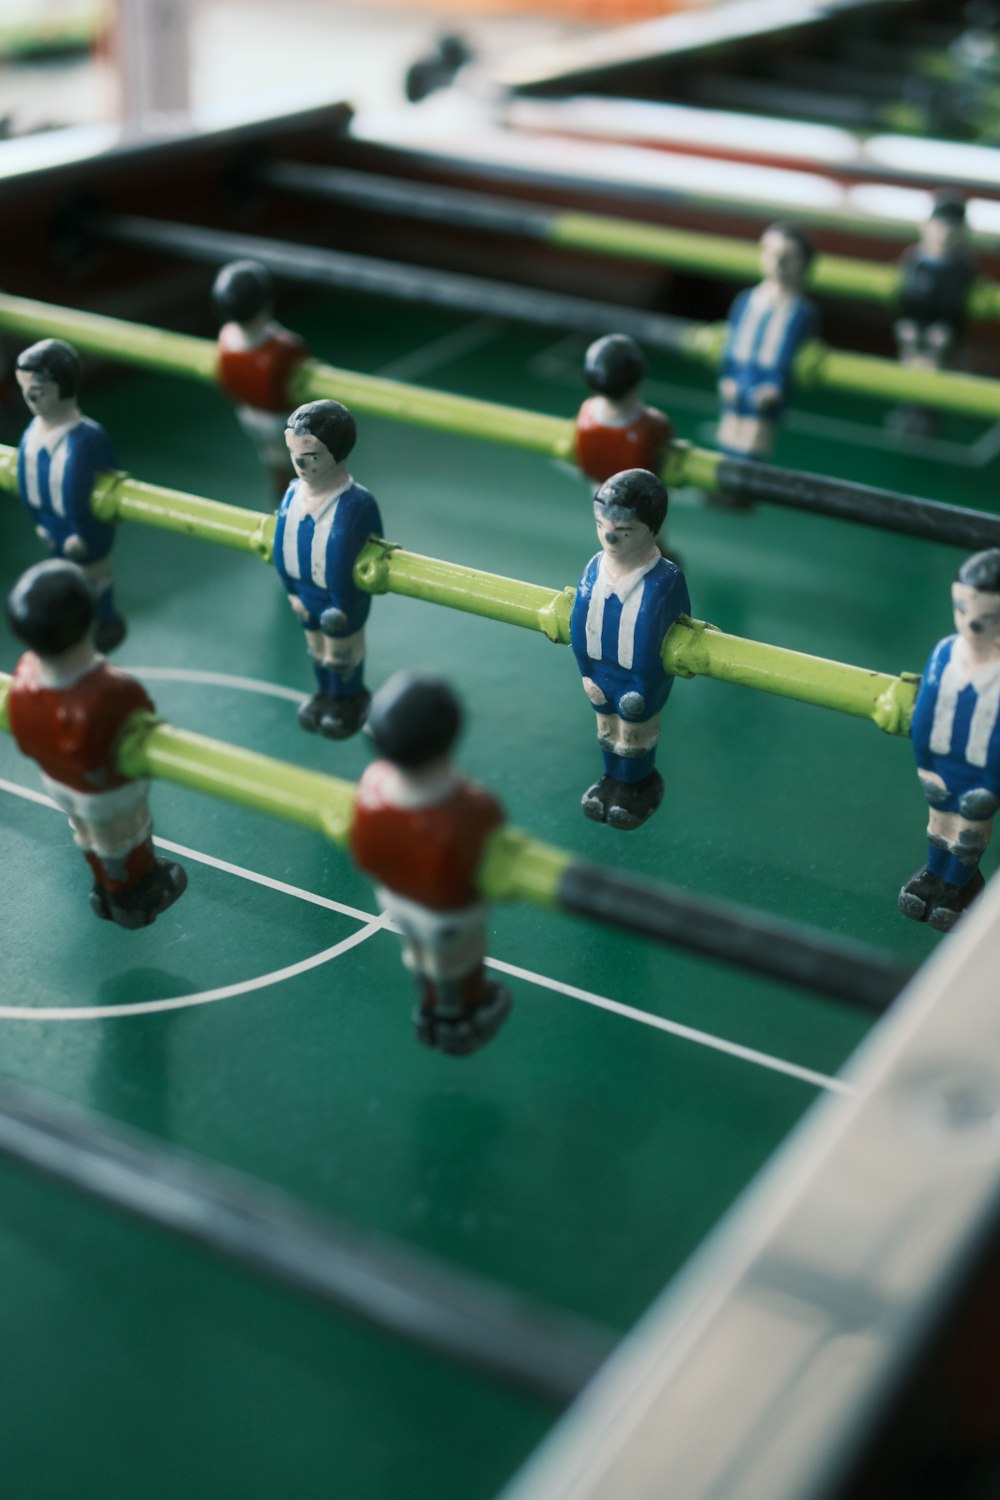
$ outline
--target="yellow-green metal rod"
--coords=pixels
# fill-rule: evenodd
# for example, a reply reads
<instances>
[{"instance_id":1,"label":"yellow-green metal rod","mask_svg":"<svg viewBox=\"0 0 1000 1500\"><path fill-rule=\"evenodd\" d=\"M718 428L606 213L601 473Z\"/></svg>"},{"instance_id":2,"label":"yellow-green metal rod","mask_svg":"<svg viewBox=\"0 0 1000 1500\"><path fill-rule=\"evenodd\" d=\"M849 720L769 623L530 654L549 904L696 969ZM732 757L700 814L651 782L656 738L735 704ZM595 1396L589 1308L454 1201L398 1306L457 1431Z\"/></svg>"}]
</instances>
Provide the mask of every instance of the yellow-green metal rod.
<instances>
[{"instance_id":1,"label":"yellow-green metal rod","mask_svg":"<svg viewBox=\"0 0 1000 1500\"><path fill-rule=\"evenodd\" d=\"M574 423L559 418L342 370L309 359L301 365L292 380L290 395L293 403L325 397L344 401L354 411L502 443L559 458L570 458L574 444ZM218 353L213 342L116 319L0 294L0 330L69 339L83 351L215 384ZM854 392L889 401L909 401L992 420L1000 419L1000 381L949 371L916 369L887 360L832 349L818 341L809 342L797 356L794 369L799 386ZM691 324L678 351L714 368L720 365L727 326ZM695 483L698 467L712 474L711 454L694 450L685 461L691 472L670 475L673 483Z\"/></svg>"},{"instance_id":2,"label":"yellow-green metal rod","mask_svg":"<svg viewBox=\"0 0 1000 1500\"><path fill-rule=\"evenodd\" d=\"M166 781L314 830L342 849L347 848L357 790L353 782L300 767L164 723L154 715L140 712L130 720L116 753L117 769L127 777L149 777ZM533 839L516 828L502 827L489 839L478 883L483 895L493 901L520 899L555 909L558 904L559 881L576 856ZM0 672L0 729L10 732L6 706L12 677Z\"/></svg>"},{"instance_id":3,"label":"yellow-green metal rod","mask_svg":"<svg viewBox=\"0 0 1000 1500\"><path fill-rule=\"evenodd\" d=\"M311 360L304 362L293 375L289 391L293 404L324 398L338 400L356 412L520 448L554 458L568 459L573 453L575 431L573 422L524 409L511 407L336 368Z\"/></svg>"},{"instance_id":4,"label":"yellow-green metal rod","mask_svg":"<svg viewBox=\"0 0 1000 1500\"><path fill-rule=\"evenodd\" d=\"M707 676L870 720L888 733L908 734L919 678L910 673L897 677L729 635L704 622L683 617L668 631L661 656L666 670L678 676ZM557 643L568 644L574 589L556 591L403 551L390 543L375 538L362 550L355 568L355 580L364 591L399 593L538 631Z\"/></svg>"},{"instance_id":5,"label":"yellow-green metal rod","mask_svg":"<svg viewBox=\"0 0 1000 1500\"><path fill-rule=\"evenodd\" d=\"M570 212L553 215L549 240L568 247L598 251L738 281L754 282L760 278L760 250L756 242L592 214ZM815 292L892 305L900 293L901 271L897 264L823 254L815 256L808 273L808 287Z\"/></svg>"},{"instance_id":6,"label":"yellow-green metal rod","mask_svg":"<svg viewBox=\"0 0 1000 1500\"><path fill-rule=\"evenodd\" d=\"M309 359L300 366L291 383L290 405L321 398L339 399L356 414L372 415L522 448L556 458L568 458L573 451L574 425L563 419L332 367ZM0 329L30 338L55 337L70 341L82 352L216 384L218 355L214 342L109 317L0 294Z\"/></svg>"},{"instance_id":7,"label":"yellow-green metal rod","mask_svg":"<svg viewBox=\"0 0 1000 1500\"><path fill-rule=\"evenodd\" d=\"M801 389L822 389L849 392L881 400L910 402L988 420L1000 420L1000 381L949 370L922 369L871 356L834 349L816 339L804 345L794 360L795 385ZM685 341L685 352L713 369L721 364L727 333L726 324L695 326Z\"/></svg>"},{"instance_id":8,"label":"yellow-green metal rod","mask_svg":"<svg viewBox=\"0 0 1000 1500\"><path fill-rule=\"evenodd\" d=\"M898 678L729 635L702 622L686 620L675 625L664 642L663 659L666 670L681 676L704 675L872 720L887 732L908 734L917 678ZM358 587L369 593L395 593L543 633L554 642L568 645L574 588L556 590L409 552L376 537L361 550L353 572ZM114 471L98 477L93 508L101 519L138 521L243 550L269 562L273 557L274 518L198 497L141 483ZM0 448L0 488L16 491L16 453L12 448Z\"/></svg>"},{"instance_id":9,"label":"yellow-green metal rod","mask_svg":"<svg viewBox=\"0 0 1000 1500\"><path fill-rule=\"evenodd\" d=\"M216 384L218 357L215 345L210 341L102 315L13 296L0 293L0 329L32 339L51 337L71 341L78 350L141 367L191 378L210 384Z\"/></svg>"},{"instance_id":10,"label":"yellow-green metal rod","mask_svg":"<svg viewBox=\"0 0 1000 1500\"><path fill-rule=\"evenodd\" d=\"M106 471L97 477L91 499L91 508L97 519L110 523L129 521L152 526L253 554L267 562L272 561L275 518L246 509L137 480L122 471ZM0 489L17 494L17 449L0 444Z\"/></svg>"}]
</instances>

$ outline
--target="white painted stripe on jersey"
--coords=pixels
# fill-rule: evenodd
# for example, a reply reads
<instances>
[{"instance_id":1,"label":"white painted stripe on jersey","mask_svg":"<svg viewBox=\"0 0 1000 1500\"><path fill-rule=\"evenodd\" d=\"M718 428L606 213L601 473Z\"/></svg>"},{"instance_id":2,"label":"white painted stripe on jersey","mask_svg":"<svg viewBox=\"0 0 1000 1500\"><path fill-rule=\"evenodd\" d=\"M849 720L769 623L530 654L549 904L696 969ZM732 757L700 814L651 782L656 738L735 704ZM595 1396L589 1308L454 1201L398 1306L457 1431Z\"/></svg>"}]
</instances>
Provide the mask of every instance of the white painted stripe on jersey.
<instances>
[{"instance_id":1,"label":"white painted stripe on jersey","mask_svg":"<svg viewBox=\"0 0 1000 1500\"><path fill-rule=\"evenodd\" d=\"M41 510L42 501L39 480L39 463L42 446L36 419L30 425L24 437L24 470L28 504L32 509Z\"/></svg>"},{"instance_id":2,"label":"white painted stripe on jersey","mask_svg":"<svg viewBox=\"0 0 1000 1500\"><path fill-rule=\"evenodd\" d=\"M987 766L990 741L996 726L1000 709L1000 670L995 670L991 680L984 683L979 692L970 725L966 755L968 762L980 768Z\"/></svg>"},{"instance_id":3,"label":"white painted stripe on jersey","mask_svg":"<svg viewBox=\"0 0 1000 1500\"><path fill-rule=\"evenodd\" d=\"M952 736L958 697L968 680L964 672L960 671L952 658L946 666L942 675L934 712L930 745L931 751L937 754L948 754L951 749Z\"/></svg>"},{"instance_id":4,"label":"white painted stripe on jersey","mask_svg":"<svg viewBox=\"0 0 1000 1500\"><path fill-rule=\"evenodd\" d=\"M624 602L620 619L618 637L618 662L624 669L632 669L634 653L635 630L645 591L644 583L632 588Z\"/></svg>"},{"instance_id":5,"label":"white painted stripe on jersey","mask_svg":"<svg viewBox=\"0 0 1000 1500\"><path fill-rule=\"evenodd\" d=\"M300 576L298 553L298 531L302 515L297 506L293 497L285 516L282 552L284 570L289 577L299 580Z\"/></svg>"},{"instance_id":6,"label":"white painted stripe on jersey","mask_svg":"<svg viewBox=\"0 0 1000 1500\"><path fill-rule=\"evenodd\" d=\"M340 499L335 500L326 508L315 523L311 549L310 568L312 582L320 588L326 587L327 577L326 559L329 540Z\"/></svg>"},{"instance_id":7,"label":"white painted stripe on jersey","mask_svg":"<svg viewBox=\"0 0 1000 1500\"><path fill-rule=\"evenodd\" d=\"M50 451L49 488L51 505L54 512L62 518L66 518L67 514L66 497L64 491L64 475L69 456L68 433L63 432Z\"/></svg>"},{"instance_id":8,"label":"white painted stripe on jersey","mask_svg":"<svg viewBox=\"0 0 1000 1500\"><path fill-rule=\"evenodd\" d=\"M742 363L748 363L753 357L761 322L767 315L768 307L758 287L751 294L743 309L733 346L733 356Z\"/></svg>"},{"instance_id":9,"label":"white painted stripe on jersey","mask_svg":"<svg viewBox=\"0 0 1000 1500\"><path fill-rule=\"evenodd\" d=\"M596 660L602 659L602 637L605 607L605 593L599 586L599 574L589 600L586 622L586 642L588 658Z\"/></svg>"},{"instance_id":10,"label":"white painted stripe on jersey","mask_svg":"<svg viewBox=\"0 0 1000 1500\"><path fill-rule=\"evenodd\" d=\"M776 305L772 305L769 318L763 330L759 359L759 363L768 370L773 370L779 362L788 331L789 325L797 309L793 301L783 299Z\"/></svg>"}]
</instances>

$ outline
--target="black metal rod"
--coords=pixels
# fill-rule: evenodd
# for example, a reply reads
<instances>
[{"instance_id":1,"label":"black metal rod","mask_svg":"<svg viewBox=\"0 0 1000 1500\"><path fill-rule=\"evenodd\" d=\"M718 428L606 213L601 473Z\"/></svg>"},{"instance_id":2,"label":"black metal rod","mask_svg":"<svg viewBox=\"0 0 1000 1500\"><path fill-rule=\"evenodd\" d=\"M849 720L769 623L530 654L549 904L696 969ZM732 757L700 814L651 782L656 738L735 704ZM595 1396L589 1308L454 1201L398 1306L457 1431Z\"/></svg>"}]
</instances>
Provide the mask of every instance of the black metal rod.
<instances>
[{"instance_id":1,"label":"black metal rod","mask_svg":"<svg viewBox=\"0 0 1000 1500\"><path fill-rule=\"evenodd\" d=\"M605 1328L538 1306L508 1290L378 1236L314 1214L264 1184L191 1158L139 1133L52 1102L37 1093L5 1081L0 1084L0 1155L289 1288L560 1406L570 1403L610 1351L615 1337Z\"/></svg>"},{"instance_id":2,"label":"black metal rod","mask_svg":"<svg viewBox=\"0 0 1000 1500\"><path fill-rule=\"evenodd\" d=\"M263 162L254 174L255 180L273 189L439 224L548 241L552 240L557 211L485 194L392 178L353 169L326 167L287 161Z\"/></svg>"},{"instance_id":3,"label":"black metal rod","mask_svg":"<svg viewBox=\"0 0 1000 1500\"><path fill-rule=\"evenodd\" d=\"M403 301L504 318L535 325L601 334L613 331L628 334L650 347L675 351L683 349L697 325L691 321L617 305L460 274L242 234L129 215L99 215L88 221L86 231L100 239L152 249L197 261L219 264L238 258L254 258L279 275L308 284L383 296Z\"/></svg>"},{"instance_id":4,"label":"black metal rod","mask_svg":"<svg viewBox=\"0 0 1000 1500\"><path fill-rule=\"evenodd\" d=\"M560 881L556 899L563 910L716 959L731 966L814 991L819 994L878 1014L885 1011L915 972L878 949L833 938L824 933L767 916L761 912L700 896L694 897L676 887L655 884L581 861L570 866Z\"/></svg>"},{"instance_id":5,"label":"black metal rod","mask_svg":"<svg viewBox=\"0 0 1000 1500\"><path fill-rule=\"evenodd\" d=\"M775 467L750 460L726 458L719 463L715 481L720 492L737 501L764 502L852 521L886 530L961 547L971 551L1000 546L1000 517L969 509L817 475Z\"/></svg>"}]
</instances>

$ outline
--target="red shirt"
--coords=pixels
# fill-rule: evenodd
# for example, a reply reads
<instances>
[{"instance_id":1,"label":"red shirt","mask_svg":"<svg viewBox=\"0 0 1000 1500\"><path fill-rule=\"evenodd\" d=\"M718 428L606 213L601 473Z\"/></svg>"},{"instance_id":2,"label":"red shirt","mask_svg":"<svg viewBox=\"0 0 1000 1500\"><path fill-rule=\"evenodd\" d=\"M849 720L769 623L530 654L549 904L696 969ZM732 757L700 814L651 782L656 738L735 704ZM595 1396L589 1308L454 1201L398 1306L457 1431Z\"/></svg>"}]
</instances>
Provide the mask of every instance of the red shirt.
<instances>
[{"instance_id":1,"label":"red shirt","mask_svg":"<svg viewBox=\"0 0 1000 1500\"><path fill-rule=\"evenodd\" d=\"M225 392L233 401L259 409L278 413L287 412L291 405L288 393L288 384L296 368L309 355L308 347L299 336L277 325L258 345L248 349L227 346L224 327L219 337L218 381Z\"/></svg>"},{"instance_id":2,"label":"red shirt","mask_svg":"<svg viewBox=\"0 0 1000 1500\"><path fill-rule=\"evenodd\" d=\"M102 660L67 688L51 688L40 685L38 656L28 651L18 662L8 697L8 714L12 734L21 751L33 759L49 777L73 790L88 793L111 790L130 781L114 768L116 744L128 719L138 710L152 711L154 706L140 683Z\"/></svg>"},{"instance_id":3,"label":"red shirt","mask_svg":"<svg viewBox=\"0 0 1000 1500\"><path fill-rule=\"evenodd\" d=\"M644 407L640 416L627 425L611 426L597 421L594 412L602 398L593 397L584 402L578 414L576 425L576 459L583 473L599 483L626 469L635 468L645 469L659 475L669 445L674 435L673 425L665 414L652 407Z\"/></svg>"},{"instance_id":4,"label":"red shirt","mask_svg":"<svg viewBox=\"0 0 1000 1500\"><path fill-rule=\"evenodd\" d=\"M392 773L387 761L378 761L369 766L359 781L350 848L359 867L390 890L436 912L460 909L481 900L474 881L487 838L504 820L503 808L494 796L474 782L460 781L439 801L413 809L394 806L385 796L386 778Z\"/></svg>"}]
</instances>

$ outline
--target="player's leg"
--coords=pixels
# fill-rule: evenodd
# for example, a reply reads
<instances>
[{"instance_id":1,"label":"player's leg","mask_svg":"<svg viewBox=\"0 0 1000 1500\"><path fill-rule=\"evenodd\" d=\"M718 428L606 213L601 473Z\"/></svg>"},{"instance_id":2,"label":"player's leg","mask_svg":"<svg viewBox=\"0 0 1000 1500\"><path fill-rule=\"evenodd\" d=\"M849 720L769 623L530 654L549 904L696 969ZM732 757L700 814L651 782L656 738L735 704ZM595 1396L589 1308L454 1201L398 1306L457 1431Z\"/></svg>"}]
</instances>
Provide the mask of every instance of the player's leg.
<instances>
[{"instance_id":1,"label":"player's leg","mask_svg":"<svg viewBox=\"0 0 1000 1500\"><path fill-rule=\"evenodd\" d=\"M904 885L899 896L900 912L915 920L922 920L940 930L949 930L985 885L978 866L992 834L992 812L997 800L980 788L955 799L970 811L987 811L987 817L975 818L951 809L951 798L946 808L931 806L929 814L927 864Z\"/></svg>"},{"instance_id":2,"label":"player's leg","mask_svg":"<svg viewBox=\"0 0 1000 1500\"><path fill-rule=\"evenodd\" d=\"M365 633L363 628L348 635L334 635L321 630L317 636L307 632L310 652L316 656L325 674L326 690L329 699L319 716L318 731L326 737L341 739L351 736L361 728L367 715L371 695L364 685Z\"/></svg>"},{"instance_id":3,"label":"player's leg","mask_svg":"<svg viewBox=\"0 0 1000 1500\"><path fill-rule=\"evenodd\" d=\"M93 875L91 906L97 916L129 929L147 926L180 897L187 885L187 874L179 864L156 856L152 842L152 825L148 807L148 782L135 781L108 793L80 794L42 777L47 788L68 815L77 846L81 849Z\"/></svg>"},{"instance_id":4,"label":"player's leg","mask_svg":"<svg viewBox=\"0 0 1000 1500\"><path fill-rule=\"evenodd\" d=\"M639 722L598 710L597 715L598 740L604 763L604 775L583 795L582 806L586 816L626 831L638 827L656 811L662 801L664 790L662 778L654 765L660 729L660 713ZM622 705L628 707L626 694Z\"/></svg>"},{"instance_id":5,"label":"player's leg","mask_svg":"<svg viewBox=\"0 0 1000 1500\"><path fill-rule=\"evenodd\" d=\"M412 1015L416 1037L423 1045L434 1047L450 1055L467 1055L481 1048L499 1031L512 1006L507 988L488 975L484 965L486 946L486 905L479 904L454 912L434 912L380 886L376 895L399 929L403 940L403 960L416 981L421 1000Z\"/></svg>"},{"instance_id":6,"label":"player's leg","mask_svg":"<svg viewBox=\"0 0 1000 1500\"><path fill-rule=\"evenodd\" d=\"M103 653L108 653L121 644L126 634L126 623L117 611L114 600L112 570L110 557L105 557L97 561L81 565L95 596L96 603L95 614L94 641L96 648Z\"/></svg>"}]
</instances>

